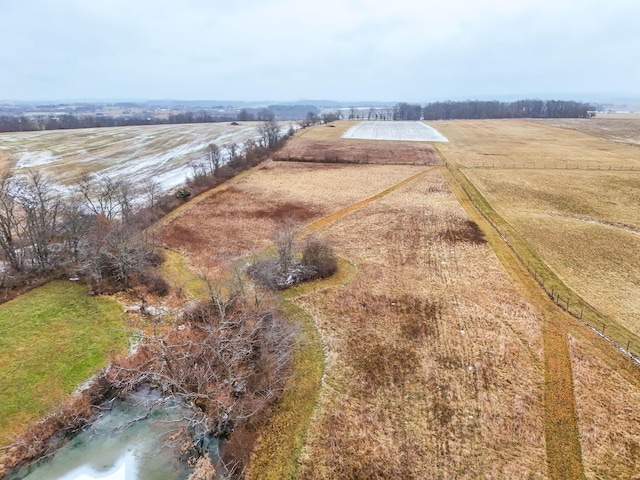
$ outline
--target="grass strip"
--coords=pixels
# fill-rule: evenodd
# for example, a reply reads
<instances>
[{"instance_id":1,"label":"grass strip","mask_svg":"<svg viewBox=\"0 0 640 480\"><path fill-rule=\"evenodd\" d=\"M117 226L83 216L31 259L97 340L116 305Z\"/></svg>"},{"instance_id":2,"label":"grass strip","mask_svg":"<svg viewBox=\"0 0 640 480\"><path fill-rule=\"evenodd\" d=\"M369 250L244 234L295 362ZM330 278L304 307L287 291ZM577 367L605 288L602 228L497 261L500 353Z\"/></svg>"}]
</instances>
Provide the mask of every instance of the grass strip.
<instances>
[{"instance_id":1,"label":"grass strip","mask_svg":"<svg viewBox=\"0 0 640 480\"><path fill-rule=\"evenodd\" d=\"M572 319L550 302L548 297L538 288L536 282L511 245L505 243L503 234L477 206L479 203L470 196L450 169L442 171L459 202L471 218L479 224L485 233L487 241L513 280L522 286L527 298L539 310L543 317L542 327L544 360L544 420L548 475L549 479L567 480L585 478L577 419L571 364L567 335L569 324ZM492 210L487 202L483 208Z\"/></svg>"},{"instance_id":2,"label":"grass strip","mask_svg":"<svg viewBox=\"0 0 640 480\"><path fill-rule=\"evenodd\" d=\"M13 435L17 434L34 421L46 415L80 384L107 364L110 357L128 348L128 336L123 312L118 303L111 298L88 296L86 286L66 281L52 281L0 306L0 413L0 446L9 443Z\"/></svg>"},{"instance_id":3,"label":"grass strip","mask_svg":"<svg viewBox=\"0 0 640 480\"><path fill-rule=\"evenodd\" d=\"M474 206L499 234L520 261L527 269L532 277L538 284L555 303L569 314L583 322L598 332L617 347L625 351L636 359L640 361L640 337L631 332L608 316L602 313L567 286L544 261L535 251L531 245L501 215L496 212L484 196L458 166L447 162L447 169L466 194Z\"/></svg>"},{"instance_id":4,"label":"grass strip","mask_svg":"<svg viewBox=\"0 0 640 480\"><path fill-rule=\"evenodd\" d=\"M280 295L283 301L282 311L288 318L299 326L301 340L296 349L292 363L292 374L283 397L262 434L253 452L249 466L248 479L292 479L297 478L300 456L306 437L311 417L318 402L322 378L324 371L324 354L319 334L311 315L294 302L300 296L347 283L355 274L356 268L350 262L339 258L339 269L332 277L300 285L283 291Z\"/></svg>"}]
</instances>

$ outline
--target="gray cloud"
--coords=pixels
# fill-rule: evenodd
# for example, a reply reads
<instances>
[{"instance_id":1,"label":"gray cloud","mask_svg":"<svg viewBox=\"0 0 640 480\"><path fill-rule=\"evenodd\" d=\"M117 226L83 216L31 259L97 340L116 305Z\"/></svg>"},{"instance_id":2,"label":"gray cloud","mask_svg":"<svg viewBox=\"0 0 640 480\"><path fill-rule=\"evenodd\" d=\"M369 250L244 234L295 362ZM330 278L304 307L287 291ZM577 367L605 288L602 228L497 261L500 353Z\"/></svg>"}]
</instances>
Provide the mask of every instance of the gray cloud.
<instances>
[{"instance_id":1,"label":"gray cloud","mask_svg":"<svg viewBox=\"0 0 640 480\"><path fill-rule=\"evenodd\" d=\"M0 99L86 98L279 99L315 98L425 101L440 98L542 93L639 93L640 65L636 61L640 32L634 24L640 16L640 5L634 1L612 0L605 5L597 0L536 1L460 0L445 2L398 0L338 1L251 0L240 2L193 0L177 2L162 0L107 0L97 1L69 0L22 2L0 0L0 17L4 22L0 34L0 66Z\"/></svg>"}]
</instances>

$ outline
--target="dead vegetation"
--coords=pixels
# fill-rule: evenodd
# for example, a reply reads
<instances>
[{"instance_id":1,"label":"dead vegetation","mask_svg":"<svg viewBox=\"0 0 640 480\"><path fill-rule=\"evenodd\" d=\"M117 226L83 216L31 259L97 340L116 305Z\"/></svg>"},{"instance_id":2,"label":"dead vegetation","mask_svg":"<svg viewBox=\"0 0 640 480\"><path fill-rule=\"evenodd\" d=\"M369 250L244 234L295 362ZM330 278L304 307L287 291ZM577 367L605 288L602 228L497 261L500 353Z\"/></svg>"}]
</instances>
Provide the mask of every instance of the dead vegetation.
<instances>
[{"instance_id":1,"label":"dead vegetation","mask_svg":"<svg viewBox=\"0 0 640 480\"><path fill-rule=\"evenodd\" d=\"M573 366L577 410L586 479L613 478L636 478L640 468L640 433L637 428L640 423L640 414L638 410L640 403L640 390L637 383L630 382L595 355L578 339L570 337L570 347Z\"/></svg>"},{"instance_id":2,"label":"dead vegetation","mask_svg":"<svg viewBox=\"0 0 640 480\"><path fill-rule=\"evenodd\" d=\"M398 164L421 165L440 165L441 163L437 154L431 146L422 142L340 139L322 140L303 137L293 137L283 149L279 150L273 158L277 160L288 161L367 164ZM312 128L327 128L322 125Z\"/></svg>"},{"instance_id":3,"label":"dead vegetation","mask_svg":"<svg viewBox=\"0 0 640 480\"><path fill-rule=\"evenodd\" d=\"M637 191L640 186L639 164L636 147L606 139L638 131L639 121L628 127L630 121L586 119L582 121L565 120L533 122L516 121L442 122L437 125L453 142L438 147L449 162L468 167L462 170L499 214L506 220L567 286L605 316L637 336L639 332L640 292L635 278L639 275L640 227L640 212L637 207ZM626 346L628 339L635 345L634 353L640 346L635 338L625 338L617 340ZM604 321L592 315L588 318L600 329ZM570 124L577 130L550 127L549 122L554 125ZM607 128L606 133L598 133L598 128ZM578 130L593 131L588 134Z\"/></svg>"},{"instance_id":4,"label":"dead vegetation","mask_svg":"<svg viewBox=\"0 0 640 480\"><path fill-rule=\"evenodd\" d=\"M338 267L338 261L331 245L326 239L310 236L301 243L296 240L294 230L290 225L286 225L275 234L274 244L276 255L272 257L260 258L253 261L248 269L248 273L257 284L272 290L282 290L306 282L326 278L335 273Z\"/></svg>"},{"instance_id":5,"label":"dead vegetation","mask_svg":"<svg viewBox=\"0 0 640 480\"><path fill-rule=\"evenodd\" d=\"M304 451L301 478L536 478L545 476L544 430L542 424L542 373L540 324L534 310L514 291L500 265L477 236L440 175L434 172L328 225L325 231L338 250L359 265L356 279L341 289L324 291L304 296L298 301L315 316L327 350L327 370L321 402ZM362 232L366 232L366 242L362 242Z\"/></svg>"},{"instance_id":6,"label":"dead vegetation","mask_svg":"<svg viewBox=\"0 0 640 480\"><path fill-rule=\"evenodd\" d=\"M156 239L170 247L185 252L191 263L202 271L215 268L222 263L242 258L254 251L268 248L277 230L290 221L294 227L310 223L366 197L374 195L397 182L419 171L420 167L406 166L395 167L372 165L360 166L269 162L261 165L249 175L230 180L223 189L213 191L206 197L164 222L154 234Z\"/></svg>"}]
</instances>

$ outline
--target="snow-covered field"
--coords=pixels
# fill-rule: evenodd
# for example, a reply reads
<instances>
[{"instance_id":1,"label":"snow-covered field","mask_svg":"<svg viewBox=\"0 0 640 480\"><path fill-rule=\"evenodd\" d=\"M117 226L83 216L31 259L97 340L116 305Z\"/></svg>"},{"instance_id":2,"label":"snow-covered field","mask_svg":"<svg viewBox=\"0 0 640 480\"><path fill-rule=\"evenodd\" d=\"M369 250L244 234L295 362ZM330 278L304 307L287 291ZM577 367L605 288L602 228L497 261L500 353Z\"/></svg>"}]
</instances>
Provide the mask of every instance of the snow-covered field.
<instances>
[{"instance_id":1,"label":"snow-covered field","mask_svg":"<svg viewBox=\"0 0 640 480\"><path fill-rule=\"evenodd\" d=\"M434 142L448 142L448 139L442 135L435 129L425 124L418 121L363 121L352 127L343 134L342 138L359 139L386 140L415 141Z\"/></svg>"},{"instance_id":2,"label":"snow-covered field","mask_svg":"<svg viewBox=\"0 0 640 480\"><path fill-rule=\"evenodd\" d=\"M161 184L162 190L167 191L183 184L190 170L189 163L202 157L205 147L212 142L218 145L224 154L224 146L231 143L241 145L249 139L257 139L259 122L244 122L239 125L225 123L166 125L123 127L10 133L0 133L0 166L0 170L14 168L18 170L28 168L41 170L47 173L53 181L61 186L73 184L75 178L84 173L102 173L115 178L124 178L136 184L147 178L153 178ZM289 128L283 125L284 132Z\"/></svg>"}]
</instances>

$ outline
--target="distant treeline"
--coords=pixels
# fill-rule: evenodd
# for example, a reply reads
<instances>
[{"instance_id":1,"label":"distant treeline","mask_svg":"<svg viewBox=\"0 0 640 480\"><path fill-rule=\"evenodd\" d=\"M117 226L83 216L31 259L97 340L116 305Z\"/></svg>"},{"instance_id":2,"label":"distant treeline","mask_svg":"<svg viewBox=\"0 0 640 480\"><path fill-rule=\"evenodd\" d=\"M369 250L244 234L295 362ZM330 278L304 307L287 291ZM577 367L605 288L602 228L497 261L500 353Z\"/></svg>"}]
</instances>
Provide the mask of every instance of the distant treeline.
<instances>
[{"instance_id":1,"label":"distant treeline","mask_svg":"<svg viewBox=\"0 0 640 480\"><path fill-rule=\"evenodd\" d=\"M226 122L236 120L237 116L232 114L216 115L209 112L188 112L172 114L165 118L138 116L127 117L121 116L82 115L64 114L53 116L0 116L0 132L12 132L69 129L104 127L148 125Z\"/></svg>"},{"instance_id":2,"label":"distant treeline","mask_svg":"<svg viewBox=\"0 0 640 480\"><path fill-rule=\"evenodd\" d=\"M422 110L424 120L478 119L517 118L586 118L591 116L596 107L588 104L574 101L542 100L520 100L512 102L488 101L458 101L436 102L427 104Z\"/></svg>"}]
</instances>

